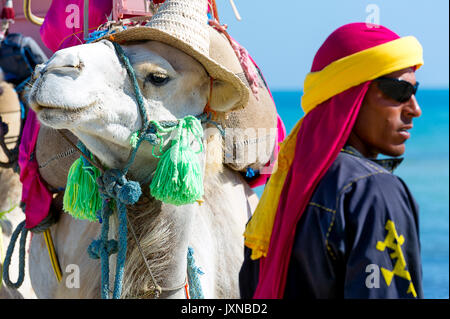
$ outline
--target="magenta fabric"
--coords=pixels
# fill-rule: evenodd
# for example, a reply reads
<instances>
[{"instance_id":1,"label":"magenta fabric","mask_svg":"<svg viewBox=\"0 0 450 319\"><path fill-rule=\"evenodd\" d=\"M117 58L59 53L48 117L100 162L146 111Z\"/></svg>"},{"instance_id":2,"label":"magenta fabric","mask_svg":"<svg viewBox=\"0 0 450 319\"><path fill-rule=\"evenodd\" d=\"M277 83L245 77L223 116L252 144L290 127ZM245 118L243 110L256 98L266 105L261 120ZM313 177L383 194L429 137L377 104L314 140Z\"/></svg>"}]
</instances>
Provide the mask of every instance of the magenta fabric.
<instances>
[{"instance_id":1,"label":"magenta fabric","mask_svg":"<svg viewBox=\"0 0 450 319\"><path fill-rule=\"evenodd\" d=\"M363 23L350 23L339 28L330 35L319 49L316 54L313 61L311 72L315 72L319 71L332 62L347 56L396 39L401 38L396 33L380 25L376 25Z\"/></svg>"},{"instance_id":2,"label":"magenta fabric","mask_svg":"<svg viewBox=\"0 0 450 319\"><path fill-rule=\"evenodd\" d=\"M84 0L53 0L51 5L46 15L40 30L41 37L45 45L54 52L63 48L69 47L81 44L85 42L83 38L84 4ZM101 24L105 23L112 10L112 0L89 0L89 28L90 32L95 31ZM74 16L76 12L75 5L78 9L79 17Z\"/></svg>"},{"instance_id":3,"label":"magenta fabric","mask_svg":"<svg viewBox=\"0 0 450 319\"><path fill-rule=\"evenodd\" d=\"M21 142L19 146L19 156L18 161L20 169L20 180L22 184L22 202L26 204L25 209L26 222L25 227L29 229L34 227L40 223L47 215L49 210L52 199L52 195L41 180L38 170L38 165L34 153L40 127L40 123L37 118L35 112L29 109L27 116L26 122L24 126Z\"/></svg>"},{"instance_id":4,"label":"magenta fabric","mask_svg":"<svg viewBox=\"0 0 450 319\"><path fill-rule=\"evenodd\" d=\"M341 149L345 144L349 136L370 83L366 82L341 93L317 106L305 116L298 134L294 158L283 187L271 237L267 256L260 259L259 281L253 298L283 298L289 263L297 225L318 183L334 161ZM368 25L364 23L352 23L339 28L328 37L315 55L311 71L319 71L332 62L349 55L399 38L397 34L381 26Z\"/></svg>"}]
</instances>

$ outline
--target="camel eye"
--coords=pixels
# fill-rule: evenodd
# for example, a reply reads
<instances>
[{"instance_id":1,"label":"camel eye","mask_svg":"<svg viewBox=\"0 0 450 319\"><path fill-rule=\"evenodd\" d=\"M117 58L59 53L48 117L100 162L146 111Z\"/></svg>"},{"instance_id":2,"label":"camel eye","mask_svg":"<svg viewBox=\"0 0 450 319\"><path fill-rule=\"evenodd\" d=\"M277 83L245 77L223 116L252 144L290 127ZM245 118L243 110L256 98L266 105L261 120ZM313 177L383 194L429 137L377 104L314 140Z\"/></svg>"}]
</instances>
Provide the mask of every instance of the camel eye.
<instances>
[{"instance_id":1,"label":"camel eye","mask_svg":"<svg viewBox=\"0 0 450 319\"><path fill-rule=\"evenodd\" d=\"M145 81L150 83L156 86L161 86L166 84L169 80L169 76L166 75L161 73L151 73L147 75Z\"/></svg>"}]
</instances>

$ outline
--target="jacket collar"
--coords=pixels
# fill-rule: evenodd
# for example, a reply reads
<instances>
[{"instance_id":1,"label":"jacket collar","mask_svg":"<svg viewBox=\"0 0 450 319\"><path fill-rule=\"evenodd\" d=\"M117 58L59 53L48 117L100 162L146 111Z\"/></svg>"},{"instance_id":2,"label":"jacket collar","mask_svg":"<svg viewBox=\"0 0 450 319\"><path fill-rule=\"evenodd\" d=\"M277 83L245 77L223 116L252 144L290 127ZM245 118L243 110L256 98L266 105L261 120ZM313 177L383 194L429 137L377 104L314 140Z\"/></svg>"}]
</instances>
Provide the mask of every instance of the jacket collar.
<instances>
[{"instance_id":1,"label":"jacket collar","mask_svg":"<svg viewBox=\"0 0 450 319\"><path fill-rule=\"evenodd\" d=\"M363 156L360 152L353 147L349 145L345 145L341 152L343 152L360 158L364 158L376 163L392 173L401 163L404 159L405 158L391 158L379 159L367 158Z\"/></svg>"}]
</instances>

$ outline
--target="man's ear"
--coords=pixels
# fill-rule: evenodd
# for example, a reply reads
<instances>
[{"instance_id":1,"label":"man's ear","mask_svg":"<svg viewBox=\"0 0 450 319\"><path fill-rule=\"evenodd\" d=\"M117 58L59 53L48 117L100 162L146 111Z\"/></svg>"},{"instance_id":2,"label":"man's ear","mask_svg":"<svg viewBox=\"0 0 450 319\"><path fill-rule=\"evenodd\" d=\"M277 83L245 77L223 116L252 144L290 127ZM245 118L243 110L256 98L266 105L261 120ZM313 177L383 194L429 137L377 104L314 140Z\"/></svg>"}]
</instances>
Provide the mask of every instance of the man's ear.
<instances>
[{"instance_id":1,"label":"man's ear","mask_svg":"<svg viewBox=\"0 0 450 319\"><path fill-rule=\"evenodd\" d=\"M214 79L212 83L212 88L210 102L210 107L213 111L220 112L226 112L232 110L240 99L240 93L231 83L220 80Z\"/></svg>"}]
</instances>

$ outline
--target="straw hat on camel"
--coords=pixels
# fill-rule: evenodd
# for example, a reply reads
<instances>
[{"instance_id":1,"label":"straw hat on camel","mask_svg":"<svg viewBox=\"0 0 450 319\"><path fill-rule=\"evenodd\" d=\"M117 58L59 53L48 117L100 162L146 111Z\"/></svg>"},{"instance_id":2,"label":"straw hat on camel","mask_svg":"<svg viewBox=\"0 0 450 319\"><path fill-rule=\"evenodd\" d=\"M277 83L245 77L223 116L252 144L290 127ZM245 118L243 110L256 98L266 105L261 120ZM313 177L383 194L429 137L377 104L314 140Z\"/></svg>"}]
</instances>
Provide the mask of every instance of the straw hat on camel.
<instances>
[{"instance_id":1,"label":"straw hat on camel","mask_svg":"<svg viewBox=\"0 0 450 319\"><path fill-rule=\"evenodd\" d=\"M211 58L209 52L210 41L207 20L207 16L208 0L166 0L151 19L145 26L141 26L130 28L101 37L97 41L104 39L111 39L118 43L123 43L135 41L158 41L167 44L180 50L197 60L206 70L213 79L222 81L230 84L235 88L239 95L239 99L231 109L236 109L243 108L247 105L249 98L249 89L238 76L216 61Z\"/></svg>"}]
</instances>

